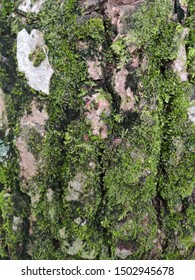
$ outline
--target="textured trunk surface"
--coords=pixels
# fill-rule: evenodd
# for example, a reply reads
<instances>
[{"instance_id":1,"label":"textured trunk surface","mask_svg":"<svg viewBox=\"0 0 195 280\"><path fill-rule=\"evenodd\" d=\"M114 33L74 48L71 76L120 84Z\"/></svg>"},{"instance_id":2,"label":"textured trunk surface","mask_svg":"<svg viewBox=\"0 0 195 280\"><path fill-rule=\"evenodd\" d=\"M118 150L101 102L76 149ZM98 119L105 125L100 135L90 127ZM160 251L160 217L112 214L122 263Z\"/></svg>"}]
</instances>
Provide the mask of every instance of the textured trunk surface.
<instances>
[{"instance_id":1,"label":"textured trunk surface","mask_svg":"<svg viewBox=\"0 0 195 280\"><path fill-rule=\"evenodd\" d=\"M0 0L0 259L195 259L195 93L194 88L195 66L195 10L193 0L55 0L30 0L26 1Z\"/></svg>"}]
</instances>

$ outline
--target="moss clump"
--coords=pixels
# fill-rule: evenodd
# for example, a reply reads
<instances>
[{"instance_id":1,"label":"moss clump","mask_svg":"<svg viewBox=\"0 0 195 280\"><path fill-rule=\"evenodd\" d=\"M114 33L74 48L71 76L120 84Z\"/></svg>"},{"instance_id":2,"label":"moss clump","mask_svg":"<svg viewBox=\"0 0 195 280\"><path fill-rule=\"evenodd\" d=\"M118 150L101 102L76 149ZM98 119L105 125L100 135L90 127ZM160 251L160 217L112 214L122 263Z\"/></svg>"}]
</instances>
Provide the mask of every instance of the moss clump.
<instances>
[{"instance_id":1,"label":"moss clump","mask_svg":"<svg viewBox=\"0 0 195 280\"><path fill-rule=\"evenodd\" d=\"M33 61L33 65L36 67L40 66L42 62L46 57L45 51L44 51L42 47L37 46L35 50L31 53L29 55L29 60Z\"/></svg>"},{"instance_id":2,"label":"moss clump","mask_svg":"<svg viewBox=\"0 0 195 280\"><path fill-rule=\"evenodd\" d=\"M123 137L123 143L118 148L111 146L105 149L103 157L103 162L105 173L104 180L105 190L105 213L101 223L111 237L109 243L112 249L112 258L120 258L120 253L117 253L120 247L131 248L128 258L132 259L143 258L147 255L153 247L153 240L156 238L158 225L156 219L156 211L151 202L156 194L156 178L161 141L160 136L159 121L157 112L152 112L146 111L141 117L141 124L134 124L126 133ZM152 120L149 126L149 118Z\"/></svg>"},{"instance_id":3,"label":"moss clump","mask_svg":"<svg viewBox=\"0 0 195 280\"><path fill-rule=\"evenodd\" d=\"M179 37L183 27L171 19L171 5L170 1L164 1L162 10L161 1L156 0L143 6L134 17L134 29L129 32L129 36L121 39L113 44L113 49L120 58L120 61L128 59L128 54L126 50L129 44L136 44L145 54L149 61L148 67L141 79L143 84L142 92L147 103L141 113L141 119L143 126L139 124L139 130L140 134L137 134L136 139L145 138L143 145L148 147L148 150L143 151L144 161L146 164L148 152L153 150L158 153L152 153L148 160L154 168L153 186L156 191L156 195L154 194L154 204L160 230L165 233L166 239L161 243L164 249L161 253L162 258L171 258L170 252L174 252L176 258L187 258L192 250L193 246L192 235L194 228L193 224L189 225L187 230L183 225L186 220L186 214L182 207L185 209L191 208L191 197L194 187L195 178L194 175L194 151L193 147L194 139L194 127L189 124L187 117L187 111L191 94L191 88L190 84L181 82L172 72L170 66L172 60L176 57L178 48L180 43ZM121 179L116 183L116 187L120 186L120 181L123 182L120 189L112 192L115 200L117 194L125 185L123 179L126 177L121 175ZM142 187L143 192L137 203L138 205L141 198L148 197L144 194L147 184ZM123 161L117 168L117 170L124 166L128 169L131 165L130 161L125 166ZM157 128L151 134L147 132L148 125ZM109 220L112 214L108 214L106 221L107 227L111 228ZM156 201L160 199L162 204L160 208L155 206ZM134 180L136 176L134 169L136 165L134 164L132 170ZM127 174L123 168L118 174ZM150 141L147 136L152 137L153 141L150 147ZM131 182L131 175L129 175L127 182ZM151 106L156 108L152 114ZM155 100L156 105L152 104L151 100ZM136 190L129 197L134 197ZM110 181L115 175L111 173ZM132 132L130 138L132 147ZM152 180L148 186L152 187ZM188 165L187 172L184 166ZM139 253L138 245L136 253ZM120 197L123 197L123 190ZM140 176L140 170L137 175ZM134 125L133 130L137 127ZM157 136L155 140L154 135ZM110 188L111 191L115 189Z\"/></svg>"},{"instance_id":4,"label":"moss clump","mask_svg":"<svg viewBox=\"0 0 195 280\"><path fill-rule=\"evenodd\" d=\"M29 149L38 161L38 159L39 155L42 149L43 139L43 138L35 129L31 128L28 132L29 133L27 139L27 144Z\"/></svg>"},{"instance_id":5,"label":"moss clump","mask_svg":"<svg viewBox=\"0 0 195 280\"><path fill-rule=\"evenodd\" d=\"M75 34L78 39L93 40L97 42L95 43L101 43L103 39L104 35L104 27L102 18L98 18L98 17L96 18L92 18L88 19L81 24L79 24L75 30Z\"/></svg>"},{"instance_id":6,"label":"moss clump","mask_svg":"<svg viewBox=\"0 0 195 280\"><path fill-rule=\"evenodd\" d=\"M25 227L25 222L27 206L26 202L23 196L19 197L19 195L14 194L10 194L5 191L1 191L0 194L0 231L1 235L0 252L0 257L3 258L16 259L20 259L22 254L23 248L25 241L26 232Z\"/></svg>"},{"instance_id":7,"label":"moss clump","mask_svg":"<svg viewBox=\"0 0 195 280\"><path fill-rule=\"evenodd\" d=\"M190 33L189 31L189 36L187 44L187 50L188 58L187 63L189 76L188 77L191 83L194 83L195 77L195 42L195 8L194 4L192 0L189 0L188 3L188 16L186 20L186 26L189 27Z\"/></svg>"}]
</instances>

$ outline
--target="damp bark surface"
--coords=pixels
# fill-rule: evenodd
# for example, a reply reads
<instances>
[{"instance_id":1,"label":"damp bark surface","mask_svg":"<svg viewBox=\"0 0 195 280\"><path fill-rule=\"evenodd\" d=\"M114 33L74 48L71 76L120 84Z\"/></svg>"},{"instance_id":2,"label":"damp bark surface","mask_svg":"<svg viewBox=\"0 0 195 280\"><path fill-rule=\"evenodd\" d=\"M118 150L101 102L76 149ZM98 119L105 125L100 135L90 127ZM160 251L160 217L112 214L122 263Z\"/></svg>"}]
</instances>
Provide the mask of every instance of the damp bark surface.
<instances>
[{"instance_id":1,"label":"damp bark surface","mask_svg":"<svg viewBox=\"0 0 195 280\"><path fill-rule=\"evenodd\" d=\"M117 1L113 0L13 1L2 0L0 7L0 259L54 259L58 260L85 259L131 260L146 259L195 259L195 128L194 113L195 103L194 82L195 60L194 31L194 10L193 1L153 0L123 0Z\"/></svg>"}]
</instances>

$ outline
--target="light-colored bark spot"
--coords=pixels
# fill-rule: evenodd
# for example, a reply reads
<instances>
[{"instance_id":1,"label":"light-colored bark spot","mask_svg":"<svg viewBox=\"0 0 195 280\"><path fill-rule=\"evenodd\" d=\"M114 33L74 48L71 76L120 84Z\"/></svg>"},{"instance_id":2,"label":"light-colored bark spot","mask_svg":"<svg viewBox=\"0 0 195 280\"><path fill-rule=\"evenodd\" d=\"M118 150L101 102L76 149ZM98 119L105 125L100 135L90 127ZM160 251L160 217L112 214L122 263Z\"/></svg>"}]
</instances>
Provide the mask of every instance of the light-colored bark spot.
<instances>
[{"instance_id":1,"label":"light-colored bark spot","mask_svg":"<svg viewBox=\"0 0 195 280\"><path fill-rule=\"evenodd\" d=\"M79 238L77 238L77 239L73 241L72 246L69 247L67 253L71 255L74 255L78 253L83 247L83 241Z\"/></svg>"},{"instance_id":2,"label":"light-colored bark spot","mask_svg":"<svg viewBox=\"0 0 195 280\"><path fill-rule=\"evenodd\" d=\"M188 111L188 115L189 119L192 123L195 123L195 106L191 106L193 107L189 107Z\"/></svg>"},{"instance_id":3,"label":"light-colored bark spot","mask_svg":"<svg viewBox=\"0 0 195 280\"><path fill-rule=\"evenodd\" d=\"M28 180L37 174L37 162L33 154L28 150L27 145L24 140L20 137L16 140L16 145L19 151L21 160L20 163L20 176Z\"/></svg>"},{"instance_id":4,"label":"light-colored bark spot","mask_svg":"<svg viewBox=\"0 0 195 280\"><path fill-rule=\"evenodd\" d=\"M116 250L116 256L120 258L121 259L125 259L129 256L132 255L132 250L130 249L117 247Z\"/></svg>"},{"instance_id":5,"label":"light-colored bark spot","mask_svg":"<svg viewBox=\"0 0 195 280\"><path fill-rule=\"evenodd\" d=\"M79 200L80 195L83 194L83 187L87 179L87 176L80 172L79 171L73 180L68 183L68 192L66 198L67 201L75 201Z\"/></svg>"},{"instance_id":6,"label":"light-colored bark spot","mask_svg":"<svg viewBox=\"0 0 195 280\"><path fill-rule=\"evenodd\" d=\"M35 14L39 13L39 12L41 8L43 3L47 1L48 0L39 0L35 1L29 0L25 0L23 1L19 4L18 9L23 12L27 13L31 12L32 13L37 13Z\"/></svg>"},{"instance_id":7,"label":"light-colored bark spot","mask_svg":"<svg viewBox=\"0 0 195 280\"><path fill-rule=\"evenodd\" d=\"M20 217L15 216L14 215L13 220L12 228L14 232L17 232L18 228L21 226L23 221L22 220Z\"/></svg>"},{"instance_id":8,"label":"light-colored bark spot","mask_svg":"<svg viewBox=\"0 0 195 280\"><path fill-rule=\"evenodd\" d=\"M46 122L49 118L49 117L45 109L44 108L40 111L38 108L38 103L37 105L35 101L32 101L31 106L31 111L32 111L30 115L26 114L21 118L20 123L21 128L25 128L27 126L34 127L38 133L40 133L41 136L44 136L45 133L44 126Z\"/></svg>"},{"instance_id":9,"label":"light-colored bark spot","mask_svg":"<svg viewBox=\"0 0 195 280\"><path fill-rule=\"evenodd\" d=\"M180 38L180 43L177 56L175 60L173 61L172 68L174 72L174 73L178 74L178 75L183 82L187 81L188 77L187 68L187 59L185 43L185 39L189 32L189 30L188 28L184 28Z\"/></svg>"},{"instance_id":10,"label":"light-colored bark spot","mask_svg":"<svg viewBox=\"0 0 195 280\"><path fill-rule=\"evenodd\" d=\"M114 78L115 91L120 95L121 99L121 105L120 107L124 112L132 110L134 106L135 102L134 96L132 91L130 87L126 88L126 80L128 73L128 71L124 68L119 71L115 73Z\"/></svg>"},{"instance_id":11,"label":"light-colored bark spot","mask_svg":"<svg viewBox=\"0 0 195 280\"><path fill-rule=\"evenodd\" d=\"M91 161L89 164L89 167L93 170L95 170L96 166L95 162Z\"/></svg>"},{"instance_id":12,"label":"light-colored bark spot","mask_svg":"<svg viewBox=\"0 0 195 280\"><path fill-rule=\"evenodd\" d=\"M48 115L45 109L39 110L38 108L38 104L34 101L32 101L31 106L31 114L29 114L25 113L23 117L21 118L20 123L21 132L19 137L18 137L16 141L16 145L19 151L21 161L20 162L20 176L25 179L28 180L37 174L38 167L38 163L34 156L29 150L27 145L28 141L29 133L29 128L34 128L41 136L45 136L45 131L44 126L46 122L48 119Z\"/></svg>"},{"instance_id":13,"label":"light-colored bark spot","mask_svg":"<svg viewBox=\"0 0 195 280\"><path fill-rule=\"evenodd\" d=\"M88 43L85 41L80 41L77 43L77 47L79 51L85 51L89 49L89 43Z\"/></svg>"},{"instance_id":14,"label":"light-colored bark spot","mask_svg":"<svg viewBox=\"0 0 195 280\"><path fill-rule=\"evenodd\" d=\"M37 91L41 91L46 94L49 94L49 90L50 80L53 73L54 72L49 62L47 54L47 49L44 40L43 35L40 31L33 29L30 34L24 29L18 33L17 38L17 58L19 71L24 73L27 79L30 86ZM39 66L34 66L34 61L28 57L38 48L45 53L45 57L42 61Z\"/></svg>"},{"instance_id":15,"label":"light-colored bark spot","mask_svg":"<svg viewBox=\"0 0 195 280\"><path fill-rule=\"evenodd\" d=\"M1 88L0 89L0 129L4 128L2 127L7 127L8 123L7 115L6 111L5 100L4 94Z\"/></svg>"},{"instance_id":16,"label":"light-colored bark spot","mask_svg":"<svg viewBox=\"0 0 195 280\"><path fill-rule=\"evenodd\" d=\"M139 56L133 56L130 66L133 68L137 68L139 65Z\"/></svg>"},{"instance_id":17,"label":"light-colored bark spot","mask_svg":"<svg viewBox=\"0 0 195 280\"><path fill-rule=\"evenodd\" d=\"M136 12L139 6L145 2L145 0L109 0L105 2L105 13L111 21L112 25L114 25L116 28L118 35L120 35L126 33L127 29L126 26L125 18L130 17Z\"/></svg>"},{"instance_id":18,"label":"light-colored bark spot","mask_svg":"<svg viewBox=\"0 0 195 280\"><path fill-rule=\"evenodd\" d=\"M115 146L117 146L121 144L122 142L122 138L117 138L113 140L112 144Z\"/></svg>"},{"instance_id":19,"label":"light-colored bark spot","mask_svg":"<svg viewBox=\"0 0 195 280\"><path fill-rule=\"evenodd\" d=\"M88 68L88 72L90 76L93 80L99 80L103 79L103 73L101 65L101 62L97 59L99 58L95 57L95 60L87 60Z\"/></svg>"},{"instance_id":20,"label":"light-colored bark spot","mask_svg":"<svg viewBox=\"0 0 195 280\"><path fill-rule=\"evenodd\" d=\"M85 109L87 112L85 113L87 118L91 123L92 129L94 135L100 135L102 139L108 138L107 137L107 127L105 123L101 118L102 114L103 115L107 118L110 114L111 113L110 106L109 102L99 93L95 93L92 97L87 96L85 99L86 102Z\"/></svg>"},{"instance_id":21,"label":"light-colored bark spot","mask_svg":"<svg viewBox=\"0 0 195 280\"><path fill-rule=\"evenodd\" d=\"M46 195L48 202L51 202L53 199L53 194L54 194L53 190L49 188L46 193Z\"/></svg>"}]
</instances>

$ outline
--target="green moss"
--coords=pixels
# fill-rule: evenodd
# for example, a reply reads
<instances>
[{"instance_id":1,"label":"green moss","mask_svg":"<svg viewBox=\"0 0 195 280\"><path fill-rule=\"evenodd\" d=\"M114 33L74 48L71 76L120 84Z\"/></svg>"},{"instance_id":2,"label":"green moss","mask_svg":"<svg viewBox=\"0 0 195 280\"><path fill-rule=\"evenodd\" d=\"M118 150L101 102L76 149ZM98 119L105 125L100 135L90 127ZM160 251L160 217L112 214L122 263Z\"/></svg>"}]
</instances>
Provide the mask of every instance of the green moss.
<instances>
[{"instance_id":1,"label":"green moss","mask_svg":"<svg viewBox=\"0 0 195 280\"><path fill-rule=\"evenodd\" d=\"M127 246L135 248L129 258L140 258L150 250L153 245L152 241L155 237L157 233L157 227L155 210L151 204L152 199L156 193L156 179L158 159L160 150L160 139L159 134L158 121L150 127L146 128L145 123L145 118L143 115L143 124L135 126L124 138L124 144L118 148L110 147L105 150L104 159L105 165L109 160L109 167L105 169L105 173L104 182L106 190L105 200L106 204L106 208L102 224L112 236L111 243L113 253L112 258L116 258L115 252L117 244L121 242ZM143 222L146 218L146 223Z\"/></svg>"},{"instance_id":2,"label":"green moss","mask_svg":"<svg viewBox=\"0 0 195 280\"><path fill-rule=\"evenodd\" d=\"M51 168L51 164L56 164L56 160L54 161L47 161L48 167L44 169L47 172L45 178L52 180L55 179L55 192L52 202L48 202L46 196L46 189L44 190L39 203L38 203L36 212L38 213L39 221L37 225L37 229L38 231L42 230L46 222L48 225L53 237L58 241L58 252L67 258L87 258L93 250L96 258L101 253L101 249L103 245L103 235L97 225L97 221L101 215L101 210L100 206L101 200L100 181L99 172L100 174L100 169L98 161L99 151L97 140L93 142L84 143L83 138L88 128L83 122L74 122L67 128L67 132L64 136L64 157L60 156L60 162L58 166L53 166L50 175L48 172ZM83 174L84 178L87 178L84 181L83 192L78 199L69 200L70 192L69 185L70 181L79 180L76 174ZM78 238L82 244L80 249L73 252L70 245L75 242ZM96 165L95 169L91 168L89 164L91 161ZM66 234L63 238L61 232L64 227ZM45 184L42 173L41 181ZM47 159L49 160L49 155L47 149ZM56 221L58 221L58 225L56 228ZM58 150L58 155L62 151ZM67 219L63 219L65 215Z\"/></svg>"},{"instance_id":3,"label":"green moss","mask_svg":"<svg viewBox=\"0 0 195 280\"><path fill-rule=\"evenodd\" d=\"M145 5L142 5L138 12L134 16L135 21L134 25L135 39L138 46L143 48L150 56L152 58L153 56L153 62L159 63L161 60L166 61L170 59L173 59L176 54L177 48L177 44L175 40L175 36L176 24L171 19L172 4L171 1L167 0L162 3L160 0L156 0L149 3L148 1Z\"/></svg>"},{"instance_id":4,"label":"green moss","mask_svg":"<svg viewBox=\"0 0 195 280\"><path fill-rule=\"evenodd\" d=\"M13 220L14 206L10 195L4 191L0 191L0 208L1 224L0 229L1 237L0 256L4 258L9 256L13 259L17 259L17 255L15 250L18 243L19 242L18 237L15 233L12 228L13 224Z\"/></svg>"},{"instance_id":5,"label":"green moss","mask_svg":"<svg viewBox=\"0 0 195 280\"><path fill-rule=\"evenodd\" d=\"M33 60L33 65L36 67L40 66L40 65L42 62L46 57L45 50L44 52L43 48L39 47L36 47L36 48L33 52L29 54L29 58L32 62Z\"/></svg>"},{"instance_id":6,"label":"green moss","mask_svg":"<svg viewBox=\"0 0 195 280\"><path fill-rule=\"evenodd\" d=\"M43 142L43 138L36 130L32 128L28 133L29 133L27 139L27 144L29 149L36 158L37 160L42 149Z\"/></svg>"},{"instance_id":7,"label":"green moss","mask_svg":"<svg viewBox=\"0 0 195 280\"><path fill-rule=\"evenodd\" d=\"M6 167L2 164L0 166L0 188L1 190L2 186L6 185L6 184L8 180L7 171Z\"/></svg>"},{"instance_id":8,"label":"green moss","mask_svg":"<svg viewBox=\"0 0 195 280\"><path fill-rule=\"evenodd\" d=\"M179 207L191 194L194 187L194 159L193 147L194 137L194 129L188 122L187 117L187 109L189 106L189 99L191 90L189 84L181 82L170 70L167 62L173 60L176 56L179 43L179 38L182 27L173 22L170 17L170 1L167 0L162 10L160 1L153 1L153 3L144 5L135 16L134 30L131 30L129 37L121 39L113 45L114 52L123 58L128 57L126 50L129 44L137 44L146 54L149 59L149 66L142 79L143 85L143 94L148 103L144 108L141 114L141 119L143 123L139 128L140 135L136 134L136 139L144 138L145 142L141 144L147 147L146 151L143 150L144 162L150 162L156 171L152 181L150 179L147 190L151 188L153 181L153 187L157 192L157 196L161 195L165 201L165 208L171 214L164 213L162 205L161 209L160 220L165 222L167 240L171 240L168 244L165 257L171 258L170 251L175 252L175 258L185 258L189 253L193 246L192 239L188 238L188 234L181 224L185 216L183 213L177 214ZM124 167L129 168L129 174L132 169L133 178L136 179L136 173L139 179L141 169L135 169L135 163L131 169L132 162L122 162L117 166L114 160L113 174L111 173L109 185L111 186L111 177L120 178L116 184L116 188L122 184L119 189L111 188L113 199L118 201L123 197L126 173ZM156 100L156 115L154 110L152 114L149 104L152 100ZM180 234L176 242L174 242L175 236L173 232L180 228ZM139 199L147 197L144 191L147 185L145 184ZM129 197L133 198L137 192L133 189L130 195L126 194L125 198ZM150 132L145 128L149 126L156 128ZM110 212L106 218L107 224L111 228L109 220ZM128 176L126 182L131 183L131 175ZM188 229L192 232L193 228L192 224ZM150 137L152 140L152 144L150 147ZM132 144L132 132L131 134L131 146ZM115 197L116 193L121 195ZM118 208L118 213L120 213L120 208ZM132 209L136 209L133 205ZM153 151L151 155L148 154Z\"/></svg>"},{"instance_id":9,"label":"green moss","mask_svg":"<svg viewBox=\"0 0 195 280\"><path fill-rule=\"evenodd\" d=\"M185 161L178 163L179 157L177 147L173 150L172 141L177 140L183 144L182 136L186 131L187 116L186 112L188 104L185 93L188 89L168 70L166 63L175 58L178 46L176 42L181 30L171 19L170 12L170 6L167 0L165 9L161 9L160 1L155 1L155 5L145 6L135 17L134 37L130 36L115 43L112 48L118 56L119 64L125 55L124 64L127 58L126 51L127 46L136 42L141 50L149 57L149 66L142 79L143 87L142 91L147 103L145 107L137 112L140 120L130 125L125 115L113 124L111 116L110 123L112 134L108 140L109 144L92 135L89 124L86 124L78 107L84 105L82 100L83 94L83 84L87 84L86 68L82 57L77 52L77 40L90 41L95 41L98 45L105 36L101 18L83 20L78 27L76 19L75 6L71 6L72 17L68 16L62 20L58 33L52 34L48 32L54 24L58 27L60 14L65 12L66 4L57 10L49 0L46 7L54 11L50 17L45 17L45 11L41 11L40 18L41 26L46 33L46 42L49 47L54 68L58 70L52 81L53 94L49 98L48 108L50 117L45 149L45 156L48 164L40 181L40 185L43 192L40 201L37 206L39 221L37 225L37 232L43 231L45 224L49 225L49 231L58 243L58 247L52 255L56 257L57 252L69 258L83 258L86 252L95 251L95 259L100 255L100 248L106 246L104 257L118 258L116 254L116 248L122 244L132 247L132 254L129 258L146 258L153 248L159 226L157 219L162 220L166 229L167 238L170 238L172 230L183 219L182 214L178 216L164 214L163 206L160 215L151 202L159 194L166 200L168 207L167 211L174 212L174 205L191 194L192 186L186 184L190 179L185 175L180 187L176 190L177 179ZM87 177L84 187L85 192L78 201L66 201L69 190L69 182L74 180L78 172L82 172ZM55 195L52 208L45 197L48 185L55 187ZM111 145L112 141L112 135L122 136L123 144L117 148ZM71 256L71 242L80 246ZM167 257L173 248L171 241L164 257ZM95 163L95 170L89 170L89 160ZM52 249L55 242L44 236ZM123 128L125 118L127 123L127 130ZM191 163L192 159L187 152L186 157ZM176 244L174 251L181 255ZM95 192L92 197L88 196L89 191ZM149 20L155 18L155 25ZM85 143L84 138L87 133L88 139ZM80 219L83 226L76 223ZM67 234L62 236L62 228ZM42 250L41 256L47 256ZM57 207L61 200L61 208ZM112 252L108 256L109 247ZM179 166L178 172L174 165ZM164 175L160 170L166 170ZM181 237L186 232L182 230ZM177 194L172 196L173 190ZM58 227L54 224L58 220ZM89 49L94 47L89 44ZM165 68L164 74L161 67ZM66 215L66 221L62 218ZM50 208L49 213L45 210Z\"/></svg>"},{"instance_id":10,"label":"green moss","mask_svg":"<svg viewBox=\"0 0 195 280\"><path fill-rule=\"evenodd\" d=\"M87 20L82 24L78 24L78 25L75 30L75 34L78 39L85 40L93 40L100 44L101 43L102 43L104 36L104 29L103 20L100 18L91 18Z\"/></svg>"},{"instance_id":11,"label":"green moss","mask_svg":"<svg viewBox=\"0 0 195 280\"><path fill-rule=\"evenodd\" d=\"M163 125L163 129L162 162L165 174L161 179L160 185L162 196L171 204L174 209L174 204L177 204L178 199L182 199L190 195L193 189L195 177L194 178L193 157L192 144L194 140L193 127L191 127L187 120L187 108L189 105L188 92L190 92L189 86L182 83L174 76L170 78L167 78L166 87L164 82L162 92L167 91L169 94L170 101L165 107L165 114L163 119L162 117Z\"/></svg>"},{"instance_id":12,"label":"green moss","mask_svg":"<svg viewBox=\"0 0 195 280\"><path fill-rule=\"evenodd\" d=\"M192 205L188 205L188 207L186 211L182 208L182 212L168 215L167 216L164 221L164 230L167 231L166 234L168 238L167 239L167 245L164 252L164 258L169 259L191 259L193 250L194 248L194 241L193 243L194 235L194 231L195 227L194 222L192 219L194 218L194 208Z\"/></svg>"},{"instance_id":13,"label":"green moss","mask_svg":"<svg viewBox=\"0 0 195 280\"><path fill-rule=\"evenodd\" d=\"M187 27L189 27L189 35L187 45L187 59L188 73L189 73L188 77L190 82L193 83L194 83L195 75L194 76L195 70L195 43L194 45L195 39L195 9L193 1L189 0L188 3L188 16L186 22Z\"/></svg>"},{"instance_id":14,"label":"green moss","mask_svg":"<svg viewBox=\"0 0 195 280\"><path fill-rule=\"evenodd\" d=\"M187 111L191 90L188 83L182 83L172 72L169 66L176 56L183 26L173 21L171 1L154 0L145 2L131 21L129 34L116 41L109 49L108 35L111 28L100 15L82 15L77 1L57 1L47 0L39 14L27 16L27 28L34 28L42 30L47 45L50 51L48 55L56 74L52 76L50 95L37 97L46 102L49 119L46 125L46 137L44 141L33 129L29 135L28 145L37 158L41 157L39 174L28 182L28 191L20 181L17 157L11 144L10 153L12 158L6 167L1 166L0 173L1 192L0 197L0 254L1 258L12 258L27 257L20 253L27 237L29 242L33 259L120 259L117 249L123 248L132 249L128 259L147 259L154 254L154 258L164 258L187 259L193 250L194 214L192 191L194 187L194 128L188 121ZM17 62L15 56L16 47L13 43L13 37L22 25L18 18L10 21L11 13L16 12L13 1L3 1L3 13L0 18L0 32L6 32L5 41L1 46L1 54L9 58L12 68L4 65L0 72L0 83L4 88L7 98L7 107L10 128L9 142L12 143L19 133L19 121L36 93L27 86L25 78L16 71ZM134 43L138 46L136 53L140 58L147 57L148 63L147 69L130 70L126 86L132 87L136 102L132 112L124 113L120 111L120 100L113 91L109 70L113 67L125 67L129 69L127 64L131 58L127 48ZM108 128L108 138L102 139L92 133L91 124L86 119L83 97L92 95L99 92L112 104L112 111L110 116L101 115ZM101 44L103 48L101 55L103 59L107 56L107 65L103 66L106 74L105 82L92 82L89 78L87 72L86 58L98 55L98 48ZM189 0L189 18L186 23L191 30L187 39L189 79L193 82L193 30L192 1ZM29 55L35 66L39 66L45 57L44 51L40 48ZM36 219L31 223L33 234L30 238L24 225L26 220L31 215ZM155 240L159 239L159 231L165 239L161 240L162 250L155 255ZM26 196L22 196L20 189L30 195L39 194L39 199L31 204ZM13 216L22 218L16 234L13 228ZM87 52L78 51L78 45L80 41L87 43ZM72 191L74 183L82 184L82 191L76 194ZM121 143L114 145L115 138L120 138ZM145 105L141 108L138 103L143 100ZM140 91L137 86L139 82L142 86Z\"/></svg>"}]
</instances>

